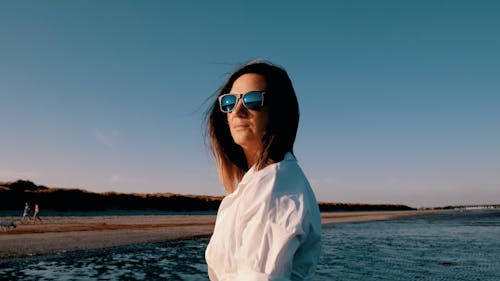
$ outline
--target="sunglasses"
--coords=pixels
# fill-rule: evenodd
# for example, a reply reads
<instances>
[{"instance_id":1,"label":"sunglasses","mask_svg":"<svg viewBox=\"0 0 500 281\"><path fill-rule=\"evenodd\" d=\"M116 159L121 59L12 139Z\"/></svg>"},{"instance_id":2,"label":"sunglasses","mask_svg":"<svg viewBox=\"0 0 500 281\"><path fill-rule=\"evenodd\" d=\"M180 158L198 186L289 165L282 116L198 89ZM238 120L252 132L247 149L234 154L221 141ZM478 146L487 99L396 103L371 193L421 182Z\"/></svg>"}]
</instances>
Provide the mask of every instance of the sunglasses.
<instances>
[{"instance_id":1,"label":"sunglasses","mask_svg":"<svg viewBox=\"0 0 500 281\"><path fill-rule=\"evenodd\" d=\"M239 99L241 98L245 107L250 110L258 110L262 108L264 104L264 97L265 91L251 91L244 94L238 94L230 93L222 95L218 97L219 102L221 111L225 113L231 112L235 107Z\"/></svg>"}]
</instances>

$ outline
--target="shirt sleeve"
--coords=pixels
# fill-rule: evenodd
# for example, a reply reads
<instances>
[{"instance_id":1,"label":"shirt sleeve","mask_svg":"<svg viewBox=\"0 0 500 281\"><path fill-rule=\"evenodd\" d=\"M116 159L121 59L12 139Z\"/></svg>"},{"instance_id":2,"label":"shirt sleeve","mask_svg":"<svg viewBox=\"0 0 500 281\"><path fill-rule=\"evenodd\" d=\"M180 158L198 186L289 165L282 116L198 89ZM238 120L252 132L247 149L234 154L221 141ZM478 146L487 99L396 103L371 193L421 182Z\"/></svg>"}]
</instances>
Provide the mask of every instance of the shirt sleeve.
<instances>
[{"instance_id":1,"label":"shirt sleeve","mask_svg":"<svg viewBox=\"0 0 500 281\"><path fill-rule=\"evenodd\" d=\"M301 244L301 241L304 235L303 227L304 211L304 205L301 195L284 195L272 199L268 204L261 204L257 211L250 217L242 233L241 243L235 253L238 266L237 279L241 281L248 280L290 280L292 272L294 256Z\"/></svg>"}]
</instances>

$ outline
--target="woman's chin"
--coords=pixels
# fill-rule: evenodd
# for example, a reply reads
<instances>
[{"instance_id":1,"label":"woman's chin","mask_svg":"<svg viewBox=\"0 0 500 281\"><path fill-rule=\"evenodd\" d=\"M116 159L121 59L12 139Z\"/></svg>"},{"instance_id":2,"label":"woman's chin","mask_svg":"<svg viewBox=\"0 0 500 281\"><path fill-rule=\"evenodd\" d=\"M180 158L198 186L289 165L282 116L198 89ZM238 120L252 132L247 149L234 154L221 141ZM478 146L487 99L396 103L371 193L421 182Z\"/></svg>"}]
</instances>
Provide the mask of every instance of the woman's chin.
<instances>
[{"instance_id":1,"label":"woman's chin","mask_svg":"<svg viewBox=\"0 0 500 281\"><path fill-rule=\"evenodd\" d=\"M243 148L254 147L257 145L255 144L259 142L259 140L258 139L251 137L247 135L240 135L238 136L233 136L234 142Z\"/></svg>"}]
</instances>

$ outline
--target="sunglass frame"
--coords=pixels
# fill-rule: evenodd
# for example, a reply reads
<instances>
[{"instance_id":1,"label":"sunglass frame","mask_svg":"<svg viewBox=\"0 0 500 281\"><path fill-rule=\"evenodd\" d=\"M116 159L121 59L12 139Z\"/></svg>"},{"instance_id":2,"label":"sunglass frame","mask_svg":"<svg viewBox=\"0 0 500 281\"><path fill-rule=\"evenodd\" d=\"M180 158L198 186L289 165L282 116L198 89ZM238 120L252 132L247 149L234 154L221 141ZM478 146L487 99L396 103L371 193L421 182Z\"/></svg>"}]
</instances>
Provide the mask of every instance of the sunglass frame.
<instances>
[{"instance_id":1,"label":"sunglass frame","mask_svg":"<svg viewBox=\"0 0 500 281\"><path fill-rule=\"evenodd\" d=\"M229 93L221 95L218 98L220 109L221 111L225 113L229 113L233 111L236 107L238 103L239 100L242 99L243 104L247 109L252 110L258 110L258 109L248 108L247 104L246 104L244 99L247 94L254 93L260 93L262 98L259 107L260 110L264 105L264 96L266 93L266 91L250 91L248 92L243 94ZM222 99L227 96L235 96L236 100L233 106L230 110L223 110Z\"/></svg>"}]
</instances>

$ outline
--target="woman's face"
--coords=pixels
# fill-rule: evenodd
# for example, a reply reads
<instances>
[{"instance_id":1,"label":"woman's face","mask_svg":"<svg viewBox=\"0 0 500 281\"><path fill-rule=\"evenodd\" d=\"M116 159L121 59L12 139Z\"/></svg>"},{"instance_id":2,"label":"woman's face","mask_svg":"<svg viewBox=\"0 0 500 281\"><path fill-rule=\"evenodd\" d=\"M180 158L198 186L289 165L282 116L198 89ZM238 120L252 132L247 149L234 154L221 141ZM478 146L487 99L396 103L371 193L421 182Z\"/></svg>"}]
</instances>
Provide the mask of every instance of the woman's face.
<instances>
[{"instance_id":1,"label":"woman's face","mask_svg":"<svg viewBox=\"0 0 500 281\"><path fill-rule=\"evenodd\" d=\"M228 123L231 135L235 143L242 147L247 152L252 152L257 153L261 151L262 147L262 141L268 122L268 111L266 106L265 106L259 110L248 110L243 104L242 99L239 99L233 111L227 114ZM265 79L261 74L248 73L241 76L235 80L229 93L244 94L253 91L263 91L267 90L267 84Z\"/></svg>"}]
</instances>

